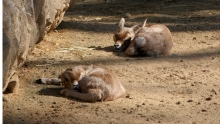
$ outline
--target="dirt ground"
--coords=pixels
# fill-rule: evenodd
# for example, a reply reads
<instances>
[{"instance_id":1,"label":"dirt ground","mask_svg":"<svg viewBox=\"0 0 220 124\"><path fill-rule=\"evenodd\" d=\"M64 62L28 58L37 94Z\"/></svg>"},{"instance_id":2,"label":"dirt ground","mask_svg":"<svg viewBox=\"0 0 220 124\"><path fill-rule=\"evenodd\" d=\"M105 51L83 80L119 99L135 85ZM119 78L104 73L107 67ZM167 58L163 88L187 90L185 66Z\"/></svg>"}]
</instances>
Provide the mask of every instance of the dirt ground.
<instances>
[{"instance_id":1,"label":"dirt ground","mask_svg":"<svg viewBox=\"0 0 220 124\"><path fill-rule=\"evenodd\" d=\"M20 79L20 88L18 92L13 94L4 94L10 100L3 103L3 123L51 124L67 124L71 123L78 124L98 123L103 124L144 124L159 123L206 124L220 124L220 0L197 0L195 3L190 0L165 0L161 1L157 0L143 0L139 2L129 1L125 2L121 0L116 2L108 1L107 2L101 1L92 2L87 0L78 2L76 6L68 11L65 15L64 19L57 29L46 35L43 41L37 45L33 51L28 57L27 62L22 66L18 72ZM70 98L63 97L59 93L63 86L44 85L35 83L37 79L44 77L50 78L59 76L66 68L78 65L89 65L90 63L110 70L118 75L127 91L125 96L114 101L89 103ZM117 24L121 17L126 17L126 26L130 26L142 23L145 18L148 17L148 23L157 23L164 24L170 29L173 36L174 45L172 51L173 55L169 56L156 58L152 57L127 57L122 53L115 52L113 48L113 34L117 28Z\"/></svg>"}]
</instances>

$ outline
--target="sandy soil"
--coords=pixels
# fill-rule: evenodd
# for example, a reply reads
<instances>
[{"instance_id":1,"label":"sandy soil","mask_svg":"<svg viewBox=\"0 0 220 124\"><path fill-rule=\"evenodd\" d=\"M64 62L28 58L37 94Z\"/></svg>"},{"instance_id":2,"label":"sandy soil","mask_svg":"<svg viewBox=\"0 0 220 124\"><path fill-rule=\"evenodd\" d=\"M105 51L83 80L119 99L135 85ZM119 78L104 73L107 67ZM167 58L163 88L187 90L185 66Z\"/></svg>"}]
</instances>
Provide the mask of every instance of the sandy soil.
<instances>
[{"instance_id":1,"label":"sandy soil","mask_svg":"<svg viewBox=\"0 0 220 124\"><path fill-rule=\"evenodd\" d=\"M18 72L20 79L20 90L16 93L3 95L9 99L9 102L3 102L3 123L51 124L88 123L112 124L117 123L121 124L166 123L200 124L204 123L211 124L220 124L220 26L220 0L202 0L195 2L175 0L171 0L157 1L149 0L144 2L130 2L126 3L122 1L118 2L91 2L81 1L72 9L66 13L63 21L56 30L48 34L41 43L40 42L28 57L27 62L22 66ZM74 99L61 96L59 93L63 86L42 85L34 82L41 77L58 77L66 68L78 65L88 65L90 64L106 68L117 74L127 90L126 96L114 101L90 103L84 102ZM126 17L126 25L131 26L135 24L140 24L148 16L148 23L158 23L165 24L171 31L173 36L174 44L172 51L175 55L157 58L151 57L127 57L122 53L115 52L113 48L113 34L117 26L116 24L121 17Z\"/></svg>"}]
</instances>

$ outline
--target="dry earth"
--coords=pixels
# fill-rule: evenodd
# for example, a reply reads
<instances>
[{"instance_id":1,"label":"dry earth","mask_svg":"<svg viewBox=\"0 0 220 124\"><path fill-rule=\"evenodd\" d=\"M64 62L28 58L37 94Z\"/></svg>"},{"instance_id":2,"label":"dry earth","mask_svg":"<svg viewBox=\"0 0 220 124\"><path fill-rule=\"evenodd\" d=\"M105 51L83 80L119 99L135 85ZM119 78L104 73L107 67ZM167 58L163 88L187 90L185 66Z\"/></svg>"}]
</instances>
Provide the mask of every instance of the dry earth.
<instances>
[{"instance_id":1,"label":"dry earth","mask_svg":"<svg viewBox=\"0 0 220 124\"><path fill-rule=\"evenodd\" d=\"M95 2L81 1L74 8L67 12L63 21L55 31L48 34L41 43L38 44L24 65L18 72L20 79L20 90L16 93L3 95L8 98L8 102L3 102L3 123L49 124L90 123L110 124L117 123L121 124L166 123L200 124L204 123L211 124L220 124L220 0L202 0L194 2L190 0L167 0L159 1L147 0L144 2L124 2L120 0L119 2ZM63 86L42 85L34 82L41 77L58 77L66 68L82 64L85 65L91 64L106 68L117 74L127 90L126 95L122 98L118 99L114 101L104 102L89 103L61 96L59 93ZM159 23L167 25L171 31L173 36L174 44L172 51L173 55L166 57L162 56L158 58L150 57L127 57L122 53L115 52L113 48L113 34L117 26L116 24L121 17L126 17L126 25L130 26L141 23L148 16L148 23Z\"/></svg>"}]
</instances>

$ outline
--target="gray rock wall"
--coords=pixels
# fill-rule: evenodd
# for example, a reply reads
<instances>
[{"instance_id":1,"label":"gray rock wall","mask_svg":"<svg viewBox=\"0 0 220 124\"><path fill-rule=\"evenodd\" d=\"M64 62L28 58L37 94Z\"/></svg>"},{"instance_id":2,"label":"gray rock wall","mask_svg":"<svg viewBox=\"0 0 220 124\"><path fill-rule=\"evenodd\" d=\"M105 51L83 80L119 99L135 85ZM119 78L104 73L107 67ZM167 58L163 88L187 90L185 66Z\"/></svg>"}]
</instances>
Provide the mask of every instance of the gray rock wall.
<instances>
[{"instance_id":1,"label":"gray rock wall","mask_svg":"<svg viewBox=\"0 0 220 124\"><path fill-rule=\"evenodd\" d=\"M75 0L21 0L23 1L15 0L3 0L3 93L7 88L10 92L14 92L19 86L19 79L15 71L25 62L27 56L33 49L36 43L38 43L43 39L44 35L58 26L62 20L65 13L71 3L71 8L75 4Z\"/></svg>"}]
</instances>

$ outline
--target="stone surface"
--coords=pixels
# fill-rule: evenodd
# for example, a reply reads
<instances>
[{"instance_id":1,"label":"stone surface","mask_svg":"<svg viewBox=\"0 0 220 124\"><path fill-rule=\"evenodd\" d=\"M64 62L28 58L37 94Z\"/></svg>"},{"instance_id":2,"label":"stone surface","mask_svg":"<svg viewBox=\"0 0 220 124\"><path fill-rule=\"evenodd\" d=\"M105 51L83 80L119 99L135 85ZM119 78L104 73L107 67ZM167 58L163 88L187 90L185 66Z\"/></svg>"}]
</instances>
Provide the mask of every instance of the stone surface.
<instances>
[{"instance_id":1,"label":"stone surface","mask_svg":"<svg viewBox=\"0 0 220 124\"><path fill-rule=\"evenodd\" d=\"M8 91L11 93L17 92L17 91L19 87L19 79L17 74L15 72L11 77L9 81L10 82L7 87Z\"/></svg>"},{"instance_id":2,"label":"stone surface","mask_svg":"<svg viewBox=\"0 0 220 124\"><path fill-rule=\"evenodd\" d=\"M3 0L3 93L8 87L12 93L14 92L18 86L19 79L15 73L18 68L25 62L27 56L33 49L36 43L39 43L43 38L45 34L54 29L59 25L62 20L64 15L70 4L72 8L75 4L75 0L25 0L21 1L13 0Z\"/></svg>"}]
</instances>

